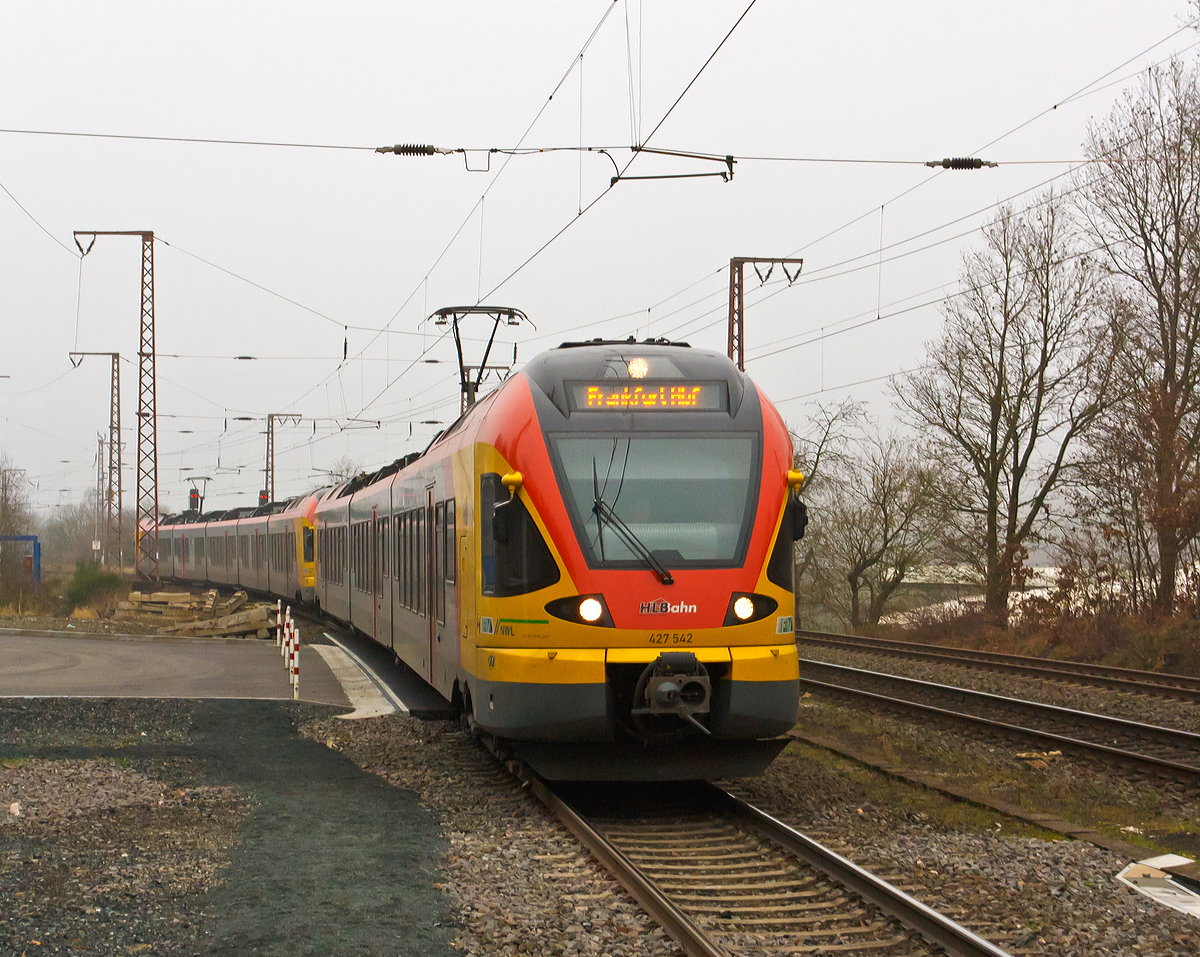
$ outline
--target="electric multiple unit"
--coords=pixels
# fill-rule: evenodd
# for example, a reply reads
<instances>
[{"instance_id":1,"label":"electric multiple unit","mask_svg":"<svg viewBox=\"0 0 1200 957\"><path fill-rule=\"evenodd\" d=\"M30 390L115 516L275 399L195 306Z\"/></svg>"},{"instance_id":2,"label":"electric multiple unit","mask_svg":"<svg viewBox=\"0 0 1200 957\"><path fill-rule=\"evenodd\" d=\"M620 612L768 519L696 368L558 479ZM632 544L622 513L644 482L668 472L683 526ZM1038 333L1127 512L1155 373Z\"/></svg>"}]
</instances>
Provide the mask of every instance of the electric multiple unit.
<instances>
[{"instance_id":1,"label":"electric multiple unit","mask_svg":"<svg viewBox=\"0 0 1200 957\"><path fill-rule=\"evenodd\" d=\"M169 566L177 578L238 584L307 600L393 651L461 712L472 728L496 737L546 777L662 779L757 774L783 746L798 704L798 664L793 632L793 541L803 533L804 507L795 499L791 438L778 412L726 356L679 344L596 341L563 345L540 355L465 413L422 453L347 483L292 500L277 515L223 516L220 521L162 524L163 540L235 541L233 564L187 564L189 545L178 545L185 561ZM256 535L278 529L286 536L285 569L257 560Z\"/></svg>"}]
</instances>

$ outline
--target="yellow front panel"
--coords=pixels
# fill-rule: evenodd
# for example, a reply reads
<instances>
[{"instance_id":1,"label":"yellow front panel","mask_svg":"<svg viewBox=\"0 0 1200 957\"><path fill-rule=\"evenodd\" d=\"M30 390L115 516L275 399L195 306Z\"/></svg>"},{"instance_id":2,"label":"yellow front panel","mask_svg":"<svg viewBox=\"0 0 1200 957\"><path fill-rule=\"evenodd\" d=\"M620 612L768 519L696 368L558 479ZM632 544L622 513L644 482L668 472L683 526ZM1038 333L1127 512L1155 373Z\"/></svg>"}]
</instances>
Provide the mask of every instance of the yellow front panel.
<instances>
[{"instance_id":1,"label":"yellow front panel","mask_svg":"<svg viewBox=\"0 0 1200 957\"><path fill-rule=\"evenodd\" d=\"M549 616L541 606L552 589L547 589L531 601L525 601L526 596L511 598L480 597L478 605L479 614L490 618L494 633L481 635L481 639L495 645L518 645L550 648L564 646L600 648L618 646L638 651L652 651L649 661L661 650L687 650L699 652L703 648L726 648L732 645L764 646L792 636L778 634L777 614L756 622L731 627L701 628L662 624L635 629L611 629L568 622Z\"/></svg>"},{"instance_id":2,"label":"yellow front panel","mask_svg":"<svg viewBox=\"0 0 1200 957\"><path fill-rule=\"evenodd\" d=\"M565 649L559 650L498 648L478 647L475 656L475 675L484 680L527 683L568 684L601 683L605 682L605 659L603 649Z\"/></svg>"},{"instance_id":3,"label":"yellow front panel","mask_svg":"<svg viewBox=\"0 0 1200 957\"><path fill-rule=\"evenodd\" d=\"M734 681L770 681L795 680L799 678L798 659L796 647L793 643L763 647L734 647L730 649L732 664L730 678Z\"/></svg>"},{"instance_id":4,"label":"yellow front panel","mask_svg":"<svg viewBox=\"0 0 1200 957\"><path fill-rule=\"evenodd\" d=\"M607 650L606 658L607 662L617 664L634 663L643 664L652 662L664 651L686 651L694 653L698 661L704 663L723 663L732 660L729 647L653 646L655 647L627 647L611 648Z\"/></svg>"}]
</instances>

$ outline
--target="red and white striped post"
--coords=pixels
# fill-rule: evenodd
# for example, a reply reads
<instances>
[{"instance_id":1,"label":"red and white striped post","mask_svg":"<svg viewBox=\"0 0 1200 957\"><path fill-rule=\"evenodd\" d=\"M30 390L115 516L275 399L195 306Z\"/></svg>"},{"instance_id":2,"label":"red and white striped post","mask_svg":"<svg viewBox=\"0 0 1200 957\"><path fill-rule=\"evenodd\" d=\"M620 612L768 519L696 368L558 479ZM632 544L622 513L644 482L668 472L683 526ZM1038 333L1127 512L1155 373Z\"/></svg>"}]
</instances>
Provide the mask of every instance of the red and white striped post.
<instances>
[{"instance_id":1,"label":"red and white striped post","mask_svg":"<svg viewBox=\"0 0 1200 957\"><path fill-rule=\"evenodd\" d=\"M277 647L282 647L282 600L277 598L276 638Z\"/></svg>"},{"instance_id":2,"label":"red and white striped post","mask_svg":"<svg viewBox=\"0 0 1200 957\"><path fill-rule=\"evenodd\" d=\"M293 641L292 676L293 698L298 700L299 694L299 671L300 649L300 638L298 628L294 628Z\"/></svg>"}]
</instances>

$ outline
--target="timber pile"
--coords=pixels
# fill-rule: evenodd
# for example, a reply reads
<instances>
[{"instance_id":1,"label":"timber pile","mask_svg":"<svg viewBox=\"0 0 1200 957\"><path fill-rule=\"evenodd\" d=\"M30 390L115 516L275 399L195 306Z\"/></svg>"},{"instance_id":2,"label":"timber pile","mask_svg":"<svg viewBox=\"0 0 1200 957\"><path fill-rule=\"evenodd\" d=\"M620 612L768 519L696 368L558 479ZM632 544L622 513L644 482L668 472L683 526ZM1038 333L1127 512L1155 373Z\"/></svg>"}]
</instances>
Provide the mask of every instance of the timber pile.
<instances>
[{"instance_id":1,"label":"timber pile","mask_svg":"<svg viewBox=\"0 0 1200 957\"><path fill-rule=\"evenodd\" d=\"M145 624L161 624L160 633L166 635L197 637L239 636L265 638L271 633L269 623L273 618L276 607L264 604L248 604L248 595L243 591L237 591L229 599L222 601L217 590L213 589L199 595L182 592L130 593L128 601L119 602L116 619L138 621Z\"/></svg>"}]
</instances>

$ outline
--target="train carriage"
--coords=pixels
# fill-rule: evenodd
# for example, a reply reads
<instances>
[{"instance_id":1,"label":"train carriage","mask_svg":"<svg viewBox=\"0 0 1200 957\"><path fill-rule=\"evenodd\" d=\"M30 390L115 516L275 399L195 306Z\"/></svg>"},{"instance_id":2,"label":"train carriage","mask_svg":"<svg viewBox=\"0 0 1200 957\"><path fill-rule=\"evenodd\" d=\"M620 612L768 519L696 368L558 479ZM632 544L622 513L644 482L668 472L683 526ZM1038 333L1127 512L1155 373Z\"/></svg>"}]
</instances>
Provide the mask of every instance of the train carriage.
<instances>
[{"instance_id":1,"label":"train carriage","mask_svg":"<svg viewBox=\"0 0 1200 957\"><path fill-rule=\"evenodd\" d=\"M423 452L351 481L295 499L266 517L267 581L242 575L243 585L310 602L390 649L458 709L477 732L494 736L549 777L686 778L758 772L776 755L796 717L798 665L793 632L793 542L803 533L804 509L791 491L803 478L793 471L791 437L774 407L725 356L670 342L594 342L566 344L541 355L470 409Z\"/></svg>"}]
</instances>

